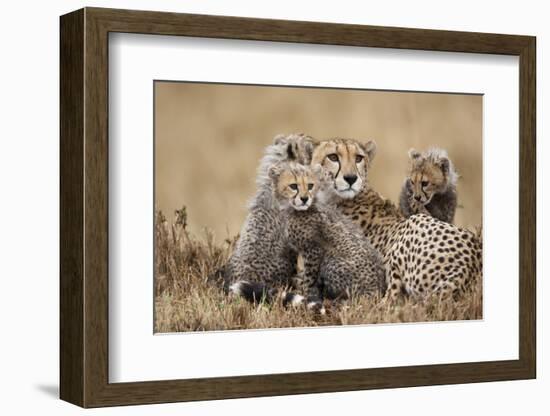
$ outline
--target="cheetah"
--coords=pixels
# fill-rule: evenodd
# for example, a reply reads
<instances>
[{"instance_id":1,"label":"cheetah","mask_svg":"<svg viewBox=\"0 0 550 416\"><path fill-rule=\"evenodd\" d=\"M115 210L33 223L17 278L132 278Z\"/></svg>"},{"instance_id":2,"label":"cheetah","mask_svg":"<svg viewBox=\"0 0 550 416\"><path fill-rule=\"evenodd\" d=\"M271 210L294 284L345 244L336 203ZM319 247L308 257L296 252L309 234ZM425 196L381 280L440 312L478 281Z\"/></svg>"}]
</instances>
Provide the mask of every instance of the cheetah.
<instances>
[{"instance_id":1,"label":"cheetah","mask_svg":"<svg viewBox=\"0 0 550 416\"><path fill-rule=\"evenodd\" d=\"M272 144L267 147L258 169L257 178L257 192L248 204L248 214L242 227L233 252L223 269L217 273L223 277L224 290L251 301L258 301L262 298L269 300L273 293L267 289L268 287L287 284L292 277L296 275L297 255L284 241L283 229L278 202L273 196L272 187L272 181L269 175L269 170L274 164L284 161L290 160L305 164L310 163L313 146L313 138L302 134L280 135L275 137Z\"/></svg>"},{"instance_id":2,"label":"cheetah","mask_svg":"<svg viewBox=\"0 0 550 416\"><path fill-rule=\"evenodd\" d=\"M423 214L414 215L408 218L404 217L393 203L380 195L367 184L367 176L376 148L375 142L362 143L356 140L335 138L319 142L313 153L312 166L320 165L330 173L335 194L338 198L337 206L340 211L360 227L369 241L383 256L386 269L386 280L388 287L386 297L390 302L398 299L403 295L420 298L435 295L446 298L459 295L474 280L482 276L482 252L481 241L471 232ZM353 186L360 181L361 186Z\"/></svg>"},{"instance_id":3,"label":"cheetah","mask_svg":"<svg viewBox=\"0 0 550 416\"><path fill-rule=\"evenodd\" d=\"M400 209L404 216L409 217L414 214L424 213L447 223L453 223L457 204L457 195L456 186L458 175L445 150L437 148L432 148L423 153L411 148L409 152L410 164L409 173L402 187L399 199Z\"/></svg>"},{"instance_id":4,"label":"cheetah","mask_svg":"<svg viewBox=\"0 0 550 416\"><path fill-rule=\"evenodd\" d=\"M326 192L333 193L331 188L326 189L324 175L321 168L315 170L310 167L291 162L278 164L271 168L270 175L273 180L274 193L279 202L285 229L285 238L290 247L304 257L304 273L300 289L305 296L308 308L315 308L320 306L322 298L343 299L359 295L383 295L386 288L385 273L382 257L369 243L358 227L339 212L330 204L331 198L322 195Z\"/></svg>"}]
</instances>

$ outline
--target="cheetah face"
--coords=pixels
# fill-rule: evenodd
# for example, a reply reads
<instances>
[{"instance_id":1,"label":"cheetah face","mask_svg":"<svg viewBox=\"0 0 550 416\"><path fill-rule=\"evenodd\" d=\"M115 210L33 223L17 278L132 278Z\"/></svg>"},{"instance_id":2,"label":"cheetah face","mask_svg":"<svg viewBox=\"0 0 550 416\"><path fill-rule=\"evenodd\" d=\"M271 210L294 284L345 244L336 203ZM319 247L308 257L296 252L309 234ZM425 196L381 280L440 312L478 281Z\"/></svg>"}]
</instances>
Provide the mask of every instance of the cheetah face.
<instances>
[{"instance_id":1,"label":"cheetah face","mask_svg":"<svg viewBox=\"0 0 550 416\"><path fill-rule=\"evenodd\" d=\"M425 205L430 203L434 195L445 191L450 180L449 161L447 157L441 157L434 160L423 155L412 148L409 152L410 162L410 168L407 180L407 184L411 197L411 201Z\"/></svg>"},{"instance_id":2,"label":"cheetah face","mask_svg":"<svg viewBox=\"0 0 550 416\"><path fill-rule=\"evenodd\" d=\"M334 139L321 142L314 150L312 160L312 166L320 165L330 176L333 182L334 190L339 197L346 199L354 198L362 189L366 181L367 171L375 154L376 146L375 142L369 141L364 144L352 139Z\"/></svg>"},{"instance_id":3,"label":"cheetah face","mask_svg":"<svg viewBox=\"0 0 550 416\"><path fill-rule=\"evenodd\" d=\"M412 200L419 203L423 205L427 205L431 200L436 192L437 186L428 178L420 174L412 176L409 180L412 198Z\"/></svg>"},{"instance_id":4,"label":"cheetah face","mask_svg":"<svg viewBox=\"0 0 550 416\"><path fill-rule=\"evenodd\" d=\"M298 211L304 211L311 207L319 184L318 176L308 167L294 163L287 163L277 165L271 168L270 173L274 183L274 193L282 209L290 207Z\"/></svg>"}]
</instances>

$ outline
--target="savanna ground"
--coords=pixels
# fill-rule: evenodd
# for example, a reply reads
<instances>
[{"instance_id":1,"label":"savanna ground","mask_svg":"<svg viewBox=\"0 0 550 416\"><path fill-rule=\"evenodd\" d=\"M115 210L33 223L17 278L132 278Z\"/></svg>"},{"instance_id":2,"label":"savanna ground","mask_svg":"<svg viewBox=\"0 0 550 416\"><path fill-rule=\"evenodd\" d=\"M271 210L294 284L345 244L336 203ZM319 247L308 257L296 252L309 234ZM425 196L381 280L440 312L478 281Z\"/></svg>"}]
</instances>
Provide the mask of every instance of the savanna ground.
<instances>
[{"instance_id":1,"label":"savanna ground","mask_svg":"<svg viewBox=\"0 0 550 416\"><path fill-rule=\"evenodd\" d=\"M155 328L158 332L222 330L252 328L307 327L328 325L480 319L482 315L482 298L481 281L459 301L416 303L405 301L403 305L389 307L380 301L358 299L348 304L326 305L327 313L323 317L300 309L285 309L280 303L252 305L240 299L227 297L220 285L206 280L227 260L247 212L246 201L254 194L257 164L265 148L278 133L304 132L318 139L339 136L361 140L374 139L377 143L377 153L367 181L372 187L389 199L397 201L408 163L407 151L412 147L422 150L434 145L445 148L461 176L458 185L459 205L455 219L455 225L471 229L482 223L482 119L483 99L481 95L257 86L157 81L155 85L155 202L157 209L170 215L184 203L190 220L166 218L156 222Z\"/></svg>"},{"instance_id":2,"label":"savanna ground","mask_svg":"<svg viewBox=\"0 0 550 416\"><path fill-rule=\"evenodd\" d=\"M176 212L174 219L169 221L160 211L156 214L155 291L155 332L175 332L271 328L332 326L362 324L463 320L482 319L482 284L479 280L458 300L433 300L423 302L406 300L397 305L387 305L380 299L360 298L341 303L325 302L326 314L322 315L309 311L304 307L282 307L281 298L270 304L264 303L252 304L240 298L228 296L223 290L221 284L209 278L224 265L232 250L236 237L227 239L221 243L216 243L211 232L205 229L202 236L194 236L187 229L187 214L185 208Z\"/></svg>"}]
</instances>

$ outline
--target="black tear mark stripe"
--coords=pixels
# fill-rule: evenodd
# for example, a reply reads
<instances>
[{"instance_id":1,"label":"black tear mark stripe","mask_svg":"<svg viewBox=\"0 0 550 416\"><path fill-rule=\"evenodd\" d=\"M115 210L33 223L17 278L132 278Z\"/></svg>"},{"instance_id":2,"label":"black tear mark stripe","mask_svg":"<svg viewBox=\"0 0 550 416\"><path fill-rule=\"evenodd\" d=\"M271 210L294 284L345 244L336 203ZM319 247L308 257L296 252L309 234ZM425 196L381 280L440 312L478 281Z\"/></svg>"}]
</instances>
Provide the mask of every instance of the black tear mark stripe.
<instances>
[{"instance_id":1,"label":"black tear mark stripe","mask_svg":"<svg viewBox=\"0 0 550 416\"><path fill-rule=\"evenodd\" d=\"M336 180L340 172L341 168L340 158L338 156L337 164L338 162L338 169L335 175L335 180ZM338 144L336 147L336 152L338 155Z\"/></svg>"}]
</instances>

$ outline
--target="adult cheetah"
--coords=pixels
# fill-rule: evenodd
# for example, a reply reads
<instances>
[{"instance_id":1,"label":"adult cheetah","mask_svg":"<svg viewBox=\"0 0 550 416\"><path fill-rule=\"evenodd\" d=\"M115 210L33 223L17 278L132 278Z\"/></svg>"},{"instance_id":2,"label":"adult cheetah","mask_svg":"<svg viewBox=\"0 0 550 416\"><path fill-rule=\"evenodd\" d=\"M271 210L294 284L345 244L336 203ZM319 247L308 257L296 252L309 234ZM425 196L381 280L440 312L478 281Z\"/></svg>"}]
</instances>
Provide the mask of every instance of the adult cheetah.
<instances>
[{"instance_id":1,"label":"adult cheetah","mask_svg":"<svg viewBox=\"0 0 550 416\"><path fill-rule=\"evenodd\" d=\"M426 215L414 215L408 218L403 217L395 205L367 185L367 174L377 146L371 141L364 144L356 140L336 138L322 141L315 148L312 158L312 165L320 165L331 174L335 193L338 197L337 207L353 221L359 225L370 242L383 256L386 269L386 278L388 285L387 298L394 300L404 294L416 297L425 297L433 294L443 297L447 297L459 294L469 284L482 275L482 251L481 242L472 232L438 220Z\"/></svg>"}]
</instances>

